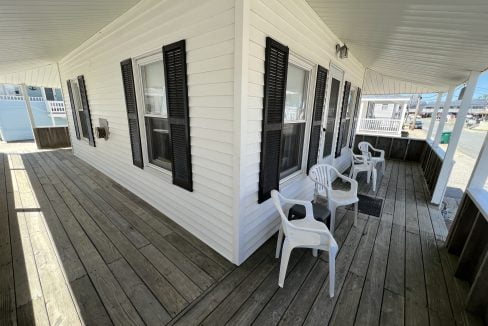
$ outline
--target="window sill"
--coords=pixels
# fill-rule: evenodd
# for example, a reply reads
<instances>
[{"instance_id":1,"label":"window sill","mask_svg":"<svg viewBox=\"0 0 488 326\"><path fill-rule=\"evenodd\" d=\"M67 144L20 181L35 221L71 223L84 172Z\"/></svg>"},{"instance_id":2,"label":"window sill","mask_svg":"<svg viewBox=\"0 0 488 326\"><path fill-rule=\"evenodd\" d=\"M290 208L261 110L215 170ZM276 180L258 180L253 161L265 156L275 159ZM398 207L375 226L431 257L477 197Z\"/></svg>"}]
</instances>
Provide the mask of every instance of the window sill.
<instances>
[{"instance_id":1,"label":"window sill","mask_svg":"<svg viewBox=\"0 0 488 326\"><path fill-rule=\"evenodd\" d=\"M153 176L161 178L171 183L172 181L172 173L169 171L157 166L150 163L149 163L144 166L144 170L146 171Z\"/></svg>"},{"instance_id":2,"label":"window sill","mask_svg":"<svg viewBox=\"0 0 488 326\"><path fill-rule=\"evenodd\" d=\"M304 171L303 170L299 170L297 171L282 179L281 179L279 183L280 187L285 187L290 184L296 181L300 176L305 175Z\"/></svg>"}]
</instances>

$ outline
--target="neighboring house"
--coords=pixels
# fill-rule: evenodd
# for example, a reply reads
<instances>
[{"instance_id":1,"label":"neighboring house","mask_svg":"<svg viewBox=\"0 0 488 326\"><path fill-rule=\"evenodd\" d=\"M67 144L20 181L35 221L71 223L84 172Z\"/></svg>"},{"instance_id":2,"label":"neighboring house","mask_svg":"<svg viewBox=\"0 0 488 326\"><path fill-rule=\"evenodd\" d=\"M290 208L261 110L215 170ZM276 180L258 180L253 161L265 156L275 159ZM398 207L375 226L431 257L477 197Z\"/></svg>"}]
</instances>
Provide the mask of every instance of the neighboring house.
<instances>
[{"instance_id":1,"label":"neighboring house","mask_svg":"<svg viewBox=\"0 0 488 326\"><path fill-rule=\"evenodd\" d=\"M482 116L488 116L488 99L473 99L468 112L473 115ZM435 102L420 102L420 111L422 114L430 116L434 109ZM456 100L451 102L449 112L458 114L461 103L461 100ZM440 105L440 109L442 110L444 106ZM412 109L415 110L415 108Z\"/></svg>"},{"instance_id":2,"label":"neighboring house","mask_svg":"<svg viewBox=\"0 0 488 326\"><path fill-rule=\"evenodd\" d=\"M0 84L0 135L2 140L8 142L15 141L30 140L34 138L29 116L24 97L19 86L8 84ZM67 125L63 99L61 89L47 88L28 86L28 94L34 120L36 127L65 126Z\"/></svg>"},{"instance_id":3,"label":"neighboring house","mask_svg":"<svg viewBox=\"0 0 488 326\"><path fill-rule=\"evenodd\" d=\"M234 8L235 0L215 0L202 2L190 1L142 1L59 61L59 68L65 94L70 94L67 101L70 132L74 153L144 199L236 264L240 264L277 231L279 224L278 217L269 197L270 191L279 187L288 197L312 199L313 185L307 175L307 168L317 162L329 162L344 171L351 162L346 149L350 142L365 69L351 52L346 60L337 58L335 45L341 42L322 21L306 2L283 5L278 2L252 1L249 8ZM95 139L96 127L100 127L100 118L109 121L109 140Z\"/></svg>"}]
</instances>

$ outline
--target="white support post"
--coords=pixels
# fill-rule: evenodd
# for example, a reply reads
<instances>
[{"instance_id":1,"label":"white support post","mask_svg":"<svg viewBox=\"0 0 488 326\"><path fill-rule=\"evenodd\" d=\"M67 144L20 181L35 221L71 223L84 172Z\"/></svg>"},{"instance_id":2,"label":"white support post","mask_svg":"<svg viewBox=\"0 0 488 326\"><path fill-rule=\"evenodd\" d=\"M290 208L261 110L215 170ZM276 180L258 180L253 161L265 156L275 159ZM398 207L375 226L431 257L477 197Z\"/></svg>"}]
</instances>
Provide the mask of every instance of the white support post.
<instances>
[{"instance_id":1,"label":"white support post","mask_svg":"<svg viewBox=\"0 0 488 326\"><path fill-rule=\"evenodd\" d=\"M486 133L484 142L476 163L469 181L467 188L483 188L485 184L488 177L488 133Z\"/></svg>"},{"instance_id":2,"label":"white support post","mask_svg":"<svg viewBox=\"0 0 488 326\"><path fill-rule=\"evenodd\" d=\"M21 88L29 119L34 139L37 145L38 143L36 138L35 127L35 120L32 111L32 109L29 97L28 92L27 86L25 84L21 84L20 87Z\"/></svg>"},{"instance_id":3,"label":"white support post","mask_svg":"<svg viewBox=\"0 0 488 326\"><path fill-rule=\"evenodd\" d=\"M356 135L360 128L361 121L363 118L364 107L366 106L367 107L369 102L365 101L366 102L361 101L356 123L356 127L355 134Z\"/></svg>"},{"instance_id":4,"label":"white support post","mask_svg":"<svg viewBox=\"0 0 488 326\"><path fill-rule=\"evenodd\" d=\"M401 123L400 121L399 134L400 136L403 129L403 125L405 121L405 116L407 113L408 106L408 102L406 102L405 104L404 102L402 109L400 117Z\"/></svg>"},{"instance_id":5,"label":"white support post","mask_svg":"<svg viewBox=\"0 0 488 326\"><path fill-rule=\"evenodd\" d=\"M419 94L417 97L417 102L415 111L413 120L413 124L410 127L410 129L415 129L416 122L417 118L418 113L419 115L420 102L422 98Z\"/></svg>"},{"instance_id":6,"label":"white support post","mask_svg":"<svg viewBox=\"0 0 488 326\"><path fill-rule=\"evenodd\" d=\"M444 159L442 167L440 171L438 181L436 185L432 199L432 203L438 205L442 202L452 168L454 164L454 160L453 160L459 141L471 103L474 92L480 73L472 71L468 80L463 98L461 103L452 134Z\"/></svg>"},{"instance_id":7,"label":"white support post","mask_svg":"<svg viewBox=\"0 0 488 326\"><path fill-rule=\"evenodd\" d=\"M443 131L450 108L453 95L455 88L455 86L451 86L448 91L445 102L444 103L443 109L437 130L433 140L433 147L435 147L439 145L441 134Z\"/></svg>"},{"instance_id":8,"label":"white support post","mask_svg":"<svg viewBox=\"0 0 488 326\"><path fill-rule=\"evenodd\" d=\"M437 97L434 108L433 109L430 125L427 134L426 139L428 142L431 138L436 120L438 111L440 106L440 104L442 97L443 93L441 92L440 91L437 95Z\"/></svg>"}]
</instances>

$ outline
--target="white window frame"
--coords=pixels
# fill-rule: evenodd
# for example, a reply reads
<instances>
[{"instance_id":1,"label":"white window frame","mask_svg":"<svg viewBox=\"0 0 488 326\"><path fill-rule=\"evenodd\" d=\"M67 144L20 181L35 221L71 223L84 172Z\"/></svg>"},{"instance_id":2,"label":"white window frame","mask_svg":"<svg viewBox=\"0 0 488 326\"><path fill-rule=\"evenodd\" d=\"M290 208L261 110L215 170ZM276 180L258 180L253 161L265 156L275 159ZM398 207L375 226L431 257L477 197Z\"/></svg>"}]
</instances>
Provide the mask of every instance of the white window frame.
<instances>
[{"instance_id":1,"label":"white window frame","mask_svg":"<svg viewBox=\"0 0 488 326\"><path fill-rule=\"evenodd\" d=\"M350 147L350 138L352 130L352 124L354 117L355 111L359 109L360 103L357 103L357 97L358 87L351 84L351 88L350 93L351 95L353 90L354 90L356 95L354 99L351 98L352 101L353 99L354 111L351 111L351 116L349 120L348 132L347 136L347 140L345 146L343 143L343 146L348 147ZM356 104L358 104L358 108L356 108ZM348 104L351 105L351 103Z\"/></svg>"},{"instance_id":2,"label":"white window frame","mask_svg":"<svg viewBox=\"0 0 488 326\"><path fill-rule=\"evenodd\" d=\"M146 131L145 116L150 117L151 115L145 115L144 89L141 71L141 66L163 60L162 50L158 49L133 58L133 68L134 80L138 110L138 115L140 135L143 156L144 170L150 171L152 173L156 176L162 176L169 181L173 173L169 170L156 165L149 162L149 157L147 145L147 135ZM164 73L164 64L163 67L163 78L165 78Z\"/></svg>"},{"instance_id":3,"label":"white window frame","mask_svg":"<svg viewBox=\"0 0 488 326\"><path fill-rule=\"evenodd\" d=\"M289 54L288 64L292 64L307 71L308 73L308 81L306 95L306 99L305 114L306 118L305 123L305 129L303 141L301 167L293 173L283 178L280 178L279 184L282 185L287 184L299 176L306 173L306 169L308 157L310 130L312 121L313 107L313 97L315 90L315 83L317 67L313 62L291 51Z\"/></svg>"},{"instance_id":4,"label":"white window frame","mask_svg":"<svg viewBox=\"0 0 488 326\"><path fill-rule=\"evenodd\" d=\"M81 91L79 87L79 83L77 78L74 78L70 80L72 91L74 105L75 107L70 109L76 111L77 119L76 124L77 122L80 138L80 139L88 144L89 144L88 134L86 137L83 133L83 130L81 122L80 114L83 113L83 107L81 99Z\"/></svg>"},{"instance_id":5,"label":"white window frame","mask_svg":"<svg viewBox=\"0 0 488 326\"><path fill-rule=\"evenodd\" d=\"M337 66L332 63L330 63L328 76L327 79L326 100L324 101L323 112L323 116L322 127L319 146L319 163L332 163L334 159L334 150L336 146L337 140L337 134L339 121L340 111L340 107L342 102L344 83L345 72ZM327 156L323 157L324 146L328 116L328 109L329 105L332 80L334 78L340 82L339 89L336 111L335 123L333 133L332 153Z\"/></svg>"}]
</instances>

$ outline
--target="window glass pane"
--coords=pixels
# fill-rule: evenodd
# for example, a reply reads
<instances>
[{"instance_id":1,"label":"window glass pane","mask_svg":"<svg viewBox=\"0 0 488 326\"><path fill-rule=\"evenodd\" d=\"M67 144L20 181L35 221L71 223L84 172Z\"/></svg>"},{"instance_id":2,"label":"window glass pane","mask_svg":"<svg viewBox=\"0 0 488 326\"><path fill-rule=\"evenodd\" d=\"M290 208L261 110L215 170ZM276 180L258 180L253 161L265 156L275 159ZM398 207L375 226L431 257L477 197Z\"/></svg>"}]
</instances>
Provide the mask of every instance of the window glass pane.
<instances>
[{"instance_id":1,"label":"window glass pane","mask_svg":"<svg viewBox=\"0 0 488 326\"><path fill-rule=\"evenodd\" d=\"M307 91L309 72L293 64L289 64L288 69L287 84L285 104L285 109L284 124L282 132L282 138L280 178L284 178L301 169L302 158L306 118L306 107Z\"/></svg>"},{"instance_id":2,"label":"window glass pane","mask_svg":"<svg viewBox=\"0 0 488 326\"><path fill-rule=\"evenodd\" d=\"M165 99L164 74L162 61L158 61L141 66L141 70L144 92L145 114L158 115L164 118L167 118L167 113Z\"/></svg>"},{"instance_id":3,"label":"window glass pane","mask_svg":"<svg viewBox=\"0 0 488 326\"><path fill-rule=\"evenodd\" d=\"M306 121L306 97L308 77L308 71L291 64L288 64L288 71L286 95L285 108L285 114L284 118L285 122L302 121Z\"/></svg>"},{"instance_id":4,"label":"window glass pane","mask_svg":"<svg viewBox=\"0 0 488 326\"><path fill-rule=\"evenodd\" d=\"M281 171L280 178L283 178L299 170L301 166L304 139L305 123L290 123L284 125L282 132L282 148Z\"/></svg>"},{"instance_id":5,"label":"window glass pane","mask_svg":"<svg viewBox=\"0 0 488 326\"><path fill-rule=\"evenodd\" d=\"M169 134L169 126L168 119L156 118L150 117L146 117L145 120L146 131L148 150L148 154L149 162L160 167L167 169L171 169L171 152Z\"/></svg>"},{"instance_id":6,"label":"window glass pane","mask_svg":"<svg viewBox=\"0 0 488 326\"><path fill-rule=\"evenodd\" d=\"M71 82L72 91L74 103L75 105L75 109L78 115L78 118L79 126L81 130L81 135L84 139L88 137L88 128L86 124L86 120L81 101L80 91L77 79L72 79Z\"/></svg>"}]
</instances>

